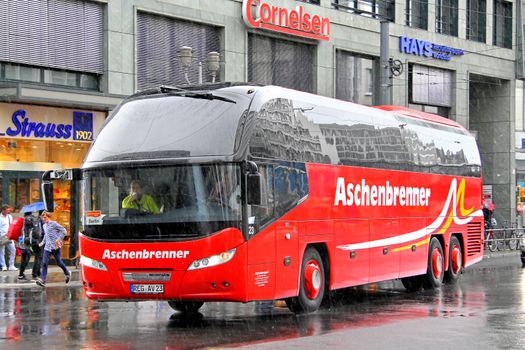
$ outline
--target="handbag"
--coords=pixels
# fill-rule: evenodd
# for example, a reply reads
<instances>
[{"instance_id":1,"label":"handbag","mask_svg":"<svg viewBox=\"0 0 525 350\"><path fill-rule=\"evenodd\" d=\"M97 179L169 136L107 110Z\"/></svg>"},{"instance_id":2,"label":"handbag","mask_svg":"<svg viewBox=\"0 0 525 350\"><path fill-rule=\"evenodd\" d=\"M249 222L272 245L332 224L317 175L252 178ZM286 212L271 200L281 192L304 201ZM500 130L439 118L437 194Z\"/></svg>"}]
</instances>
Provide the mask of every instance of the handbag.
<instances>
[{"instance_id":1,"label":"handbag","mask_svg":"<svg viewBox=\"0 0 525 350\"><path fill-rule=\"evenodd\" d=\"M7 235L3 235L1 236L0 237L0 246L2 246L2 247L10 243L11 242L8 238Z\"/></svg>"}]
</instances>

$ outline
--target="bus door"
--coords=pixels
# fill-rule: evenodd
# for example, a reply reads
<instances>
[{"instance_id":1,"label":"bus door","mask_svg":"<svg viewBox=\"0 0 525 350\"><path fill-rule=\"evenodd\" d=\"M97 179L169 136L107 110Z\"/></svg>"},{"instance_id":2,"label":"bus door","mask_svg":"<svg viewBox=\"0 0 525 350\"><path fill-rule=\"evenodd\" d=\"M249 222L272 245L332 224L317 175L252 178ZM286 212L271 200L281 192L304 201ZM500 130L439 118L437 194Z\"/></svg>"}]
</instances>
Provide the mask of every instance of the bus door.
<instances>
[{"instance_id":1,"label":"bus door","mask_svg":"<svg viewBox=\"0 0 525 350\"><path fill-rule=\"evenodd\" d=\"M379 281L399 278L400 254L394 250L398 246L399 240L399 220L392 218L386 218L377 219L372 218L370 222L370 281Z\"/></svg>"},{"instance_id":2,"label":"bus door","mask_svg":"<svg viewBox=\"0 0 525 350\"><path fill-rule=\"evenodd\" d=\"M276 234L275 238L276 246L276 270L276 298L279 298L283 296L295 295L297 291L299 273L298 272L301 264L300 257L298 250L299 244L299 222L279 221L276 227Z\"/></svg>"}]
</instances>

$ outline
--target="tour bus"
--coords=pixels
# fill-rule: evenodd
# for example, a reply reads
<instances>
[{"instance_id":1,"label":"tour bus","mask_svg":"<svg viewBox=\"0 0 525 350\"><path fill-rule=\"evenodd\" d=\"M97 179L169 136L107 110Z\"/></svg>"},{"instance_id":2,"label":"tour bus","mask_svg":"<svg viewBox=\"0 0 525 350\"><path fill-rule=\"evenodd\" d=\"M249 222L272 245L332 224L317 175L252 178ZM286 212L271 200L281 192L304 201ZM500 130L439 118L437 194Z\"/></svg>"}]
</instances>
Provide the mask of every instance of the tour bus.
<instances>
[{"instance_id":1,"label":"tour bus","mask_svg":"<svg viewBox=\"0 0 525 350\"><path fill-rule=\"evenodd\" d=\"M462 126L451 120L427 113L394 106L370 107L275 86L224 83L183 88L165 86L136 93L123 101L107 119L81 168L71 172L70 177L81 180L83 229L79 238L82 281L87 297L98 300L166 300L173 309L185 312L196 312L206 301L234 301L243 302L283 299L293 313L314 312L332 290L399 278L407 289L435 288L458 279L464 268L481 260L483 217L481 207L482 189L480 157L474 137ZM52 178L62 174L51 171L44 175L43 190L48 207L52 210Z\"/></svg>"}]
</instances>

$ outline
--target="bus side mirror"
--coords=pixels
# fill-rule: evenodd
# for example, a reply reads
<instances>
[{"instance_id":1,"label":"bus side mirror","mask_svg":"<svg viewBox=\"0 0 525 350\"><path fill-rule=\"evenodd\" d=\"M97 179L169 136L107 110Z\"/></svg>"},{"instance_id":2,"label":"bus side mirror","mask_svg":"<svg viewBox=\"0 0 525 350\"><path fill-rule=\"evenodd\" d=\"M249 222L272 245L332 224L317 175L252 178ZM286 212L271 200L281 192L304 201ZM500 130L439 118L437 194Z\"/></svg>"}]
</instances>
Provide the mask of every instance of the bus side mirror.
<instances>
[{"instance_id":1,"label":"bus side mirror","mask_svg":"<svg viewBox=\"0 0 525 350\"><path fill-rule=\"evenodd\" d=\"M54 206L53 187L53 183L51 182L44 181L42 184L42 193L44 201L46 211L53 212L54 210Z\"/></svg>"},{"instance_id":2,"label":"bus side mirror","mask_svg":"<svg viewBox=\"0 0 525 350\"><path fill-rule=\"evenodd\" d=\"M261 177L260 173L256 172L257 173L249 173L247 176L247 201L248 205L261 205Z\"/></svg>"}]
</instances>

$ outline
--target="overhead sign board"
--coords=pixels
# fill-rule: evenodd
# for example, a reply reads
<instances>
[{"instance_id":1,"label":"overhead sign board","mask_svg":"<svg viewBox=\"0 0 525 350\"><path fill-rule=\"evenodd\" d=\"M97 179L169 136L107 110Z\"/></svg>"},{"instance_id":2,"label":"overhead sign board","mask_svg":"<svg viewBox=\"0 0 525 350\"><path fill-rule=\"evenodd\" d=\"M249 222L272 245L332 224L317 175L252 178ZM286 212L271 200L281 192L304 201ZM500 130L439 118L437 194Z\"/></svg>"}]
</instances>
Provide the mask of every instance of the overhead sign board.
<instances>
[{"instance_id":1,"label":"overhead sign board","mask_svg":"<svg viewBox=\"0 0 525 350\"><path fill-rule=\"evenodd\" d=\"M245 24L252 28L260 28L268 30L311 39L322 40L328 41L330 33L330 20L326 17L322 17L318 15L309 13L304 10L303 6L299 5L294 9L289 9L270 4L262 0L243 0L242 9L242 14Z\"/></svg>"},{"instance_id":2,"label":"overhead sign board","mask_svg":"<svg viewBox=\"0 0 525 350\"><path fill-rule=\"evenodd\" d=\"M400 52L408 54L412 54L418 56L450 61L452 56L459 56L464 54L463 50L442 45L435 44L427 41L401 36L399 42L399 48Z\"/></svg>"},{"instance_id":3,"label":"overhead sign board","mask_svg":"<svg viewBox=\"0 0 525 350\"><path fill-rule=\"evenodd\" d=\"M52 107L48 107L5 103L0 103L0 138L17 138L51 140L60 141L64 140L73 141L93 141L105 118L105 113L92 111L80 111L72 109Z\"/></svg>"}]
</instances>

